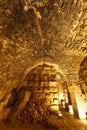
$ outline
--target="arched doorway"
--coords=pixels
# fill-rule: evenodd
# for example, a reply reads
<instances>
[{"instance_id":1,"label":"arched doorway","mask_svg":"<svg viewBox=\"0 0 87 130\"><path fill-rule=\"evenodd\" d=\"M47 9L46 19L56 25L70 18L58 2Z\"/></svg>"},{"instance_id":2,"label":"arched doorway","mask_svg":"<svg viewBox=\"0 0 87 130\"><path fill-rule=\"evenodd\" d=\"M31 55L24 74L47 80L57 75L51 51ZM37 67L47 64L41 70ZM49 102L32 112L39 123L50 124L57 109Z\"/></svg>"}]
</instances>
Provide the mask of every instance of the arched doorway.
<instances>
[{"instance_id":1,"label":"arched doorway","mask_svg":"<svg viewBox=\"0 0 87 130\"><path fill-rule=\"evenodd\" d=\"M31 94L31 95L28 102L25 107L23 112L21 113L20 118L24 119L25 118L30 119L28 120L33 120L40 121L47 117L47 116L51 111L54 112L58 112L59 110L59 105L65 105L66 101L68 104L68 96L67 83L64 77L61 73L56 70L54 66L46 64L42 64L37 66L31 70L29 72L26 76L22 84L23 88L25 87Z\"/></svg>"}]
</instances>

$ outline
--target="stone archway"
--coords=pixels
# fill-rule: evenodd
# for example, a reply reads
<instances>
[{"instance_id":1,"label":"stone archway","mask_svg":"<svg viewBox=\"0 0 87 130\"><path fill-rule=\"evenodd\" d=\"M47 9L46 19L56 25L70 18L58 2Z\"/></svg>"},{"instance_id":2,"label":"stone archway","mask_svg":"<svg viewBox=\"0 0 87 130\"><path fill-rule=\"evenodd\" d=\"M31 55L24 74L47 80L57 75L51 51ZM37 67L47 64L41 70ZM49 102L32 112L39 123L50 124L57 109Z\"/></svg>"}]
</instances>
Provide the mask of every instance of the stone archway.
<instances>
[{"instance_id":1,"label":"stone archway","mask_svg":"<svg viewBox=\"0 0 87 130\"><path fill-rule=\"evenodd\" d=\"M58 112L59 110L59 106L61 103L61 101L65 101L68 102L67 84L67 83L64 77L61 73L56 70L54 66L47 64L42 64L40 65L39 65L30 70L28 74L26 76L22 84L23 89L24 88L31 93L31 96L24 109L20 115L19 114L19 119L35 121L41 121L45 119L49 114L49 112Z\"/></svg>"},{"instance_id":2,"label":"stone archway","mask_svg":"<svg viewBox=\"0 0 87 130\"><path fill-rule=\"evenodd\" d=\"M85 94L86 94L87 97L87 60L87 56L86 56L83 61L82 61L80 65L79 76L80 84L82 93Z\"/></svg>"}]
</instances>

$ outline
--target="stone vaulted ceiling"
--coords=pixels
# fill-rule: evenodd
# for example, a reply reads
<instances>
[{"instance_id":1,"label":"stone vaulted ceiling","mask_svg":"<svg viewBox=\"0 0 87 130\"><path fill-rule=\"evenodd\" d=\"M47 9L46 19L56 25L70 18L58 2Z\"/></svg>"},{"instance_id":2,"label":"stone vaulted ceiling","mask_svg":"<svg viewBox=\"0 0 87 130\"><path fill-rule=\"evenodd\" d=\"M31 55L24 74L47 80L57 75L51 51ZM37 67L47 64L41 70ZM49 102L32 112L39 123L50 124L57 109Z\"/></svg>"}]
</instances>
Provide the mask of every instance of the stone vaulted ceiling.
<instances>
[{"instance_id":1,"label":"stone vaulted ceiling","mask_svg":"<svg viewBox=\"0 0 87 130\"><path fill-rule=\"evenodd\" d=\"M77 73L78 73L81 62L87 54L87 1L85 0L45 0L41 2L33 2L26 0L0 0L0 84L1 94L4 89L8 91L14 87L18 86L19 83L24 72L29 66L34 66L32 65L37 64L40 62L47 62L54 63L60 66L60 67L71 83L74 82L78 81L78 77ZM4 91L3 94L4 96Z\"/></svg>"}]
</instances>

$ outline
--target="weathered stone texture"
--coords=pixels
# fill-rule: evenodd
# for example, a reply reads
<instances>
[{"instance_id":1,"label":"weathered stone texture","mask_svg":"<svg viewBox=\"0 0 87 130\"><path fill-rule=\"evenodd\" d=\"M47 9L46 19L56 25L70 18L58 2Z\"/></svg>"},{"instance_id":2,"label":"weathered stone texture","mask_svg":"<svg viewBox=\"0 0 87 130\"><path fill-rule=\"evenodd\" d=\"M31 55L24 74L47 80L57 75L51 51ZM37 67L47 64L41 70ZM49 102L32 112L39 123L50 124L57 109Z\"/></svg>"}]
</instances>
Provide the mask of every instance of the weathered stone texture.
<instances>
[{"instance_id":1,"label":"weathered stone texture","mask_svg":"<svg viewBox=\"0 0 87 130\"><path fill-rule=\"evenodd\" d=\"M34 123L37 122L42 121L48 117L49 116L49 112L52 111L58 111L59 109L59 102L60 102L58 98L59 98L58 91L62 83L63 82L61 78L60 81L61 79L61 84L57 81L56 77L57 73L56 75L56 70L51 66L44 64L42 65L40 65L29 72L29 73L26 77L24 81L25 82L25 86L21 86L24 87L31 93L31 96L27 104L24 109L21 113L19 113L18 119L26 121L29 121ZM60 91L62 94L63 96L63 90L60 89Z\"/></svg>"},{"instance_id":2,"label":"weathered stone texture","mask_svg":"<svg viewBox=\"0 0 87 130\"><path fill-rule=\"evenodd\" d=\"M31 4L31 8L26 12L24 9L24 1L22 0L17 0L13 1L9 0L3 0L5 1L0 0L0 99L3 99L4 95L13 89L13 88L20 87L20 80L22 83L22 78L23 74L27 68L33 66L37 63L39 63L43 61L45 62L45 61L59 65L62 70L66 76L69 85L77 82L78 84L79 76L78 78L79 67L81 62L87 54L87 2L84 0L50 0L43 6L37 7L37 5Z\"/></svg>"}]
</instances>

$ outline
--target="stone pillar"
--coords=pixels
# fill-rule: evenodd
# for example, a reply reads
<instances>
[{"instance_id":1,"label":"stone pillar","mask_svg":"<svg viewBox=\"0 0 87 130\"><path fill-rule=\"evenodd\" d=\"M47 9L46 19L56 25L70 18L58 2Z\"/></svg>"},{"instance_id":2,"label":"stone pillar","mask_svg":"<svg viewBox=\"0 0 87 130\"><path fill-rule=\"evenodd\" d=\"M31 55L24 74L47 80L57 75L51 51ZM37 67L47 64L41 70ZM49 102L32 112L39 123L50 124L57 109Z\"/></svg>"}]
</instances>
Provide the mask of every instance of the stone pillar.
<instances>
[{"instance_id":1,"label":"stone pillar","mask_svg":"<svg viewBox=\"0 0 87 130\"><path fill-rule=\"evenodd\" d=\"M71 98L71 100L73 108L74 114L77 118L81 119L85 119L86 118L85 109L84 111L84 106L81 95L81 91L79 86L73 85L74 86L70 86L69 89L70 94Z\"/></svg>"}]
</instances>

